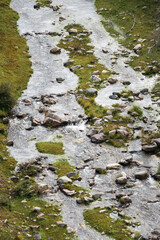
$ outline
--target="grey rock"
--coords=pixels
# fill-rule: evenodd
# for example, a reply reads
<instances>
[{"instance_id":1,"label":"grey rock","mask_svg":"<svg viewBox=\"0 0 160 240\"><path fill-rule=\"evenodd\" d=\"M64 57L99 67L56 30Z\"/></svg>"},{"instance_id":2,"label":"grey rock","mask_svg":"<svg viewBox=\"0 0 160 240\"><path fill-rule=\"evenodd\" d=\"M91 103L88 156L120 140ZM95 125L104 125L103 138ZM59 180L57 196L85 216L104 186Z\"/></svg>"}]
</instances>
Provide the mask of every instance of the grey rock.
<instances>
[{"instance_id":1,"label":"grey rock","mask_svg":"<svg viewBox=\"0 0 160 240\"><path fill-rule=\"evenodd\" d=\"M92 135L98 134L99 130L98 132L98 129L90 129L87 133L86 135L89 137L94 136Z\"/></svg>"},{"instance_id":2,"label":"grey rock","mask_svg":"<svg viewBox=\"0 0 160 240\"><path fill-rule=\"evenodd\" d=\"M95 75L92 75L90 79L91 82L100 82L101 80L102 79Z\"/></svg>"},{"instance_id":3,"label":"grey rock","mask_svg":"<svg viewBox=\"0 0 160 240\"><path fill-rule=\"evenodd\" d=\"M73 72L78 69L82 67L81 65L77 65L72 67L69 69Z\"/></svg>"},{"instance_id":4,"label":"grey rock","mask_svg":"<svg viewBox=\"0 0 160 240\"><path fill-rule=\"evenodd\" d=\"M58 221L56 222L58 226L59 225L61 227L66 227L68 225L66 224L65 223L61 221Z\"/></svg>"},{"instance_id":5,"label":"grey rock","mask_svg":"<svg viewBox=\"0 0 160 240\"><path fill-rule=\"evenodd\" d=\"M102 193L95 193L97 194L93 194L92 197L95 201L96 200L99 199L102 195Z\"/></svg>"},{"instance_id":6,"label":"grey rock","mask_svg":"<svg viewBox=\"0 0 160 240\"><path fill-rule=\"evenodd\" d=\"M35 239L37 240L41 240L42 238L39 232L36 232L34 235Z\"/></svg>"},{"instance_id":7,"label":"grey rock","mask_svg":"<svg viewBox=\"0 0 160 240\"><path fill-rule=\"evenodd\" d=\"M93 198L89 197L84 197L84 202L87 203L93 202Z\"/></svg>"},{"instance_id":8,"label":"grey rock","mask_svg":"<svg viewBox=\"0 0 160 240\"><path fill-rule=\"evenodd\" d=\"M110 77L109 76L108 81L110 84L115 84L118 80L115 78Z\"/></svg>"},{"instance_id":9,"label":"grey rock","mask_svg":"<svg viewBox=\"0 0 160 240\"><path fill-rule=\"evenodd\" d=\"M68 174L67 172L67 177L69 177L69 178L74 176L78 174L78 172L69 172Z\"/></svg>"},{"instance_id":10,"label":"grey rock","mask_svg":"<svg viewBox=\"0 0 160 240\"><path fill-rule=\"evenodd\" d=\"M138 44L132 49L136 52L134 53L138 53L139 50L141 50L142 46L141 44Z\"/></svg>"},{"instance_id":11,"label":"grey rock","mask_svg":"<svg viewBox=\"0 0 160 240\"><path fill-rule=\"evenodd\" d=\"M34 5L34 9L37 9L37 11L40 7L41 6L40 3L38 3Z\"/></svg>"},{"instance_id":12,"label":"grey rock","mask_svg":"<svg viewBox=\"0 0 160 240\"><path fill-rule=\"evenodd\" d=\"M77 34L78 32L78 30L73 28L72 27L69 31L70 34Z\"/></svg>"},{"instance_id":13,"label":"grey rock","mask_svg":"<svg viewBox=\"0 0 160 240\"><path fill-rule=\"evenodd\" d=\"M65 68L66 67L72 65L74 62L74 60L71 60L64 63Z\"/></svg>"},{"instance_id":14,"label":"grey rock","mask_svg":"<svg viewBox=\"0 0 160 240\"><path fill-rule=\"evenodd\" d=\"M146 171L139 171L141 172L136 172L135 174L135 178L141 180L147 179L149 176L148 172Z\"/></svg>"},{"instance_id":15,"label":"grey rock","mask_svg":"<svg viewBox=\"0 0 160 240\"><path fill-rule=\"evenodd\" d=\"M122 203L120 204L127 204L132 202L131 198L127 195L123 196L118 200Z\"/></svg>"},{"instance_id":16,"label":"grey rock","mask_svg":"<svg viewBox=\"0 0 160 240\"><path fill-rule=\"evenodd\" d=\"M53 47L50 51L50 53L55 54L60 54L61 53L61 49L60 48L56 46L57 47Z\"/></svg>"},{"instance_id":17,"label":"grey rock","mask_svg":"<svg viewBox=\"0 0 160 240\"><path fill-rule=\"evenodd\" d=\"M157 144L155 142L152 144L146 144L142 146L142 150L145 152L154 152L157 148Z\"/></svg>"},{"instance_id":18,"label":"grey rock","mask_svg":"<svg viewBox=\"0 0 160 240\"><path fill-rule=\"evenodd\" d=\"M56 81L59 83L61 83L66 79L62 78L56 78Z\"/></svg>"},{"instance_id":19,"label":"grey rock","mask_svg":"<svg viewBox=\"0 0 160 240\"><path fill-rule=\"evenodd\" d=\"M76 192L75 190L70 190L63 188L62 192L66 195L69 196L73 196L77 193Z\"/></svg>"},{"instance_id":20,"label":"grey rock","mask_svg":"<svg viewBox=\"0 0 160 240\"><path fill-rule=\"evenodd\" d=\"M72 183L72 180L66 176L64 176L60 177L57 181L57 182L59 185L67 183Z\"/></svg>"},{"instance_id":21,"label":"grey rock","mask_svg":"<svg viewBox=\"0 0 160 240\"><path fill-rule=\"evenodd\" d=\"M91 142L96 143L102 143L105 139L105 135L102 133L97 133L99 134L92 135L91 138Z\"/></svg>"},{"instance_id":22,"label":"grey rock","mask_svg":"<svg viewBox=\"0 0 160 240\"><path fill-rule=\"evenodd\" d=\"M112 163L114 164L108 164L106 168L106 169L113 170L119 170L121 168L120 164L116 163Z\"/></svg>"},{"instance_id":23,"label":"grey rock","mask_svg":"<svg viewBox=\"0 0 160 240\"><path fill-rule=\"evenodd\" d=\"M14 144L12 140L8 140L10 141L7 141L7 146L13 146Z\"/></svg>"},{"instance_id":24,"label":"grey rock","mask_svg":"<svg viewBox=\"0 0 160 240\"><path fill-rule=\"evenodd\" d=\"M33 126L37 126L41 124L41 120L39 118L35 117L31 118L32 127Z\"/></svg>"},{"instance_id":25,"label":"grey rock","mask_svg":"<svg viewBox=\"0 0 160 240\"><path fill-rule=\"evenodd\" d=\"M88 88L90 89L86 89L85 92L86 93L90 95L94 95L92 96L97 95L98 92L97 89L93 88Z\"/></svg>"},{"instance_id":26,"label":"grey rock","mask_svg":"<svg viewBox=\"0 0 160 240\"><path fill-rule=\"evenodd\" d=\"M157 144L158 147L160 147L160 138L156 138L158 139L153 139L153 142Z\"/></svg>"},{"instance_id":27,"label":"grey rock","mask_svg":"<svg viewBox=\"0 0 160 240\"><path fill-rule=\"evenodd\" d=\"M51 112L48 112L46 115L45 119L44 120L43 125L47 126L56 127L64 125L67 123L66 121L57 115Z\"/></svg>"}]
</instances>

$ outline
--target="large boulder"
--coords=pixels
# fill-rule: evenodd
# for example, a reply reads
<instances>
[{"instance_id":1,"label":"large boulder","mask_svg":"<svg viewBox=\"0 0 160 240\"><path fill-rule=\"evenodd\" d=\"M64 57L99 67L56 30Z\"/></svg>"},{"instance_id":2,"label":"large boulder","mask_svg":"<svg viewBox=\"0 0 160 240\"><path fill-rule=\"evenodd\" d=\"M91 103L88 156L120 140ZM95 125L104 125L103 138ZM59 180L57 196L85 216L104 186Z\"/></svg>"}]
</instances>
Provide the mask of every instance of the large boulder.
<instances>
[{"instance_id":1,"label":"large boulder","mask_svg":"<svg viewBox=\"0 0 160 240\"><path fill-rule=\"evenodd\" d=\"M57 47L53 47L50 51L50 53L55 54L60 54L61 53L61 49L60 48L56 46Z\"/></svg>"},{"instance_id":2,"label":"large boulder","mask_svg":"<svg viewBox=\"0 0 160 240\"><path fill-rule=\"evenodd\" d=\"M157 148L157 143L155 142L152 144L146 144L142 146L142 150L145 152L154 152Z\"/></svg>"},{"instance_id":3,"label":"large boulder","mask_svg":"<svg viewBox=\"0 0 160 240\"><path fill-rule=\"evenodd\" d=\"M48 112L45 117L43 124L43 125L53 127L63 126L63 125L67 124L67 121L55 114L51 112Z\"/></svg>"}]
</instances>

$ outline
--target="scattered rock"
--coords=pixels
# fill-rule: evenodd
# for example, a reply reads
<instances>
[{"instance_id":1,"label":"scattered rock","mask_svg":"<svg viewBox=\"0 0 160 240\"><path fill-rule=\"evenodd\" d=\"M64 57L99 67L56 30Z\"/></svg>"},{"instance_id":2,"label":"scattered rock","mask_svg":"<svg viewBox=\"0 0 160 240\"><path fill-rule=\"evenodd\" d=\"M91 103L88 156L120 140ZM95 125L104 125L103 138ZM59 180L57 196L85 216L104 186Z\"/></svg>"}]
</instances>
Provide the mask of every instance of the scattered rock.
<instances>
[{"instance_id":1,"label":"scattered rock","mask_svg":"<svg viewBox=\"0 0 160 240\"><path fill-rule=\"evenodd\" d=\"M90 79L91 82L100 82L101 80L102 79L95 75L92 75Z\"/></svg>"},{"instance_id":2,"label":"scattered rock","mask_svg":"<svg viewBox=\"0 0 160 240\"><path fill-rule=\"evenodd\" d=\"M109 76L108 81L110 84L115 84L118 80L114 78L110 77Z\"/></svg>"},{"instance_id":3,"label":"scattered rock","mask_svg":"<svg viewBox=\"0 0 160 240\"><path fill-rule=\"evenodd\" d=\"M35 240L41 240L42 238L39 232L37 232L34 234Z\"/></svg>"},{"instance_id":4,"label":"scattered rock","mask_svg":"<svg viewBox=\"0 0 160 240\"><path fill-rule=\"evenodd\" d=\"M148 172L146 171L139 171L141 172L136 172L135 174L135 178L140 180L144 180L148 178L149 176Z\"/></svg>"},{"instance_id":5,"label":"scattered rock","mask_svg":"<svg viewBox=\"0 0 160 240\"><path fill-rule=\"evenodd\" d=\"M157 148L157 144L155 142L152 144L146 144L142 146L142 150L145 152L154 152Z\"/></svg>"},{"instance_id":6,"label":"scattered rock","mask_svg":"<svg viewBox=\"0 0 160 240\"><path fill-rule=\"evenodd\" d=\"M94 95L92 96L97 95L98 92L97 89L93 88L88 88L90 89L86 89L85 92L85 93L89 95Z\"/></svg>"},{"instance_id":7,"label":"scattered rock","mask_svg":"<svg viewBox=\"0 0 160 240\"><path fill-rule=\"evenodd\" d=\"M106 173L106 169L105 168L101 168L99 167L95 169L95 173L98 174L102 174Z\"/></svg>"},{"instance_id":8,"label":"scattered rock","mask_svg":"<svg viewBox=\"0 0 160 240\"><path fill-rule=\"evenodd\" d=\"M131 198L127 195L123 196L119 199L119 200L121 204L127 204L132 202Z\"/></svg>"},{"instance_id":9,"label":"scattered rock","mask_svg":"<svg viewBox=\"0 0 160 240\"><path fill-rule=\"evenodd\" d=\"M106 169L113 170L119 170L121 166L119 165L121 164L115 163L111 164L108 164L106 168Z\"/></svg>"},{"instance_id":10,"label":"scattered rock","mask_svg":"<svg viewBox=\"0 0 160 240\"><path fill-rule=\"evenodd\" d=\"M96 143L103 143L101 142L105 141L105 135L102 133L97 133L99 134L92 135L91 138L91 142Z\"/></svg>"},{"instance_id":11,"label":"scattered rock","mask_svg":"<svg viewBox=\"0 0 160 240\"><path fill-rule=\"evenodd\" d=\"M94 135L99 133L98 129L90 129L87 133L86 135L89 137L90 137Z\"/></svg>"},{"instance_id":12,"label":"scattered rock","mask_svg":"<svg viewBox=\"0 0 160 240\"><path fill-rule=\"evenodd\" d=\"M72 180L66 176L64 176L60 177L57 181L57 182L59 185L67 183L72 183Z\"/></svg>"},{"instance_id":13,"label":"scattered rock","mask_svg":"<svg viewBox=\"0 0 160 240\"><path fill-rule=\"evenodd\" d=\"M56 81L59 83L61 83L66 79L62 78L56 78Z\"/></svg>"},{"instance_id":14,"label":"scattered rock","mask_svg":"<svg viewBox=\"0 0 160 240\"><path fill-rule=\"evenodd\" d=\"M141 44L137 44L133 49L136 54L137 52L138 54L139 50L141 50L142 46Z\"/></svg>"},{"instance_id":15,"label":"scattered rock","mask_svg":"<svg viewBox=\"0 0 160 240\"><path fill-rule=\"evenodd\" d=\"M154 144L155 142L159 148L160 146L160 138L155 139L152 140Z\"/></svg>"},{"instance_id":16,"label":"scattered rock","mask_svg":"<svg viewBox=\"0 0 160 240\"><path fill-rule=\"evenodd\" d=\"M95 193L97 194L93 194L92 197L95 201L96 200L99 199L102 195L102 193Z\"/></svg>"},{"instance_id":17,"label":"scattered rock","mask_svg":"<svg viewBox=\"0 0 160 240\"><path fill-rule=\"evenodd\" d=\"M89 203L93 202L93 198L89 197L84 197L84 203Z\"/></svg>"},{"instance_id":18,"label":"scattered rock","mask_svg":"<svg viewBox=\"0 0 160 240\"><path fill-rule=\"evenodd\" d=\"M40 7L41 6L40 3L38 3L34 5L34 9L38 10Z\"/></svg>"},{"instance_id":19,"label":"scattered rock","mask_svg":"<svg viewBox=\"0 0 160 240\"><path fill-rule=\"evenodd\" d=\"M78 30L73 28L69 30L69 34L77 34L78 32Z\"/></svg>"},{"instance_id":20,"label":"scattered rock","mask_svg":"<svg viewBox=\"0 0 160 240\"><path fill-rule=\"evenodd\" d=\"M57 221L57 225L59 225L61 227L66 227L68 225L66 224L65 223L61 221Z\"/></svg>"},{"instance_id":21,"label":"scattered rock","mask_svg":"<svg viewBox=\"0 0 160 240\"><path fill-rule=\"evenodd\" d=\"M73 72L78 69L82 67L81 65L77 65L72 67L69 69Z\"/></svg>"},{"instance_id":22,"label":"scattered rock","mask_svg":"<svg viewBox=\"0 0 160 240\"><path fill-rule=\"evenodd\" d=\"M53 127L63 126L64 125L68 123L63 119L57 115L53 114L55 113L49 112L46 114L46 116L44 120L43 125Z\"/></svg>"},{"instance_id":23,"label":"scattered rock","mask_svg":"<svg viewBox=\"0 0 160 240\"><path fill-rule=\"evenodd\" d=\"M14 144L12 140L8 140L10 141L7 141L7 146L13 146Z\"/></svg>"},{"instance_id":24,"label":"scattered rock","mask_svg":"<svg viewBox=\"0 0 160 240\"><path fill-rule=\"evenodd\" d=\"M65 68L66 67L72 65L74 62L74 60L71 60L64 63Z\"/></svg>"},{"instance_id":25,"label":"scattered rock","mask_svg":"<svg viewBox=\"0 0 160 240\"><path fill-rule=\"evenodd\" d=\"M3 121L4 124L8 124L9 122L9 118L8 117L4 117L3 120Z\"/></svg>"},{"instance_id":26,"label":"scattered rock","mask_svg":"<svg viewBox=\"0 0 160 240\"><path fill-rule=\"evenodd\" d=\"M64 189L62 191L65 195L69 196L73 196L77 193L76 192L75 190L70 190L62 188Z\"/></svg>"},{"instance_id":27,"label":"scattered rock","mask_svg":"<svg viewBox=\"0 0 160 240\"><path fill-rule=\"evenodd\" d=\"M71 178L72 177L78 174L78 172L69 172L68 174L67 172L67 177Z\"/></svg>"},{"instance_id":28,"label":"scattered rock","mask_svg":"<svg viewBox=\"0 0 160 240\"><path fill-rule=\"evenodd\" d=\"M61 49L60 48L56 46L57 47L52 48L50 51L50 53L55 54L60 54L61 53Z\"/></svg>"},{"instance_id":29,"label":"scattered rock","mask_svg":"<svg viewBox=\"0 0 160 240\"><path fill-rule=\"evenodd\" d=\"M121 173L121 175L120 176L116 178L116 183L122 185L126 184L127 182L127 177L125 173Z\"/></svg>"},{"instance_id":30,"label":"scattered rock","mask_svg":"<svg viewBox=\"0 0 160 240\"><path fill-rule=\"evenodd\" d=\"M41 120L40 119L36 117L32 117L31 120L32 126L37 126L41 124Z\"/></svg>"}]
</instances>

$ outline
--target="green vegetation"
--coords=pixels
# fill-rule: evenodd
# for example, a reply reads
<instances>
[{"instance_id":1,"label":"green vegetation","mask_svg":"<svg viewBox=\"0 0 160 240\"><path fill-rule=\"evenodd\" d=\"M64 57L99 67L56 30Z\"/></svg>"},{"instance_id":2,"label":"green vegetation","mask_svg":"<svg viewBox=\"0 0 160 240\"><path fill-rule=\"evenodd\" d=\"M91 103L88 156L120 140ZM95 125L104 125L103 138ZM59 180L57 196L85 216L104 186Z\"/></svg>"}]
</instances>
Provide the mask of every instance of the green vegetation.
<instances>
[{"instance_id":1,"label":"green vegetation","mask_svg":"<svg viewBox=\"0 0 160 240\"><path fill-rule=\"evenodd\" d=\"M129 109L128 113L132 115L133 116L134 115L135 116L142 117L143 113L142 109L138 106L136 105L132 105L134 106L130 109Z\"/></svg>"},{"instance_id":2,"label":"green vegetation","mask_svg":"<svg viewBox=\"0 0 160 240\"><path fill-rule=\"evenodd\" d=\"M63 176L67 176L67 173L73 172L77 173L77 174L72 177L75 179L79 178L78 177L78 173L76 171L74 167L75 166L70 165L70 164L67 159L58 159L53 165L53 167L57 168L56 173L58 175L58 179L59 178Z\"/></svg>"},{"instance_id":3,"label":"green vegetation","mask_svg":"<svg viewBox=\"0 0 160 240\"><path fill-rule=\"evenodd\" d=\"M39 152L43 153L56 155L60 155L64 154L63 145L63 143L61 142L38 142L37 144L36 142L36 147Z\"/></svg>"},{"instance_id":4,"label":"green vegetation","mask_svg":"<svg viewBox=\"0 0 160 240\"><path fill-rule=\"evenodd\" d=\"M94 52L93 46L91 46L91 41L89 37L90 33L86 31L82 26L74 24L75 25L69 25L65 28L68 32L71 28L77 29L77 33L71 34L64 39L59 42L58 47L63 48L69 53L70 60L75 60L68 67L72 71L79 77L79 84L77 88L76 96L77 100L81 106L85 109L85 113L91 118L91 124L95 123L93 119L95 117L102 118L102 125L104 129L105 134L108 134L110 130L116 129L119 125L123 126L127 126L127 123L131 121L129 117L123 117L118 114L117 108L110 110L113 116L113 120L103 121L103 117L107 116L107 108L101 106L96 104L95 100L96 94L89 94L88 91L89 88L94 88L98 90L105 86L103 85L108 82L108 77L110 76L111 72L102 65L98 61L93 52ZM109 143L113 144L113 141L115 146L119 146L112 138L111 142L109 138L108 139ZM94 75L99 79L91 81L90 79ZM125 137L120 144L122 146L127 140ZM78 69L74 69L74 66L76 66L79 65Z\"/></svg>"},{"instance_id":5,"label":"green vegetation","mask_svg":"<svg viewBox=\"0 0 160 240\"><path fill-rule=\"evenodd\" d=\"M47 0L36 0L37 3L39 3L41 7L51 7L51 1Z\"/></svg>"},{"instance_id":6,"label":"green vegetation","mask_svg":"<svg viewBox=\"0 0 160 240\"><path fill-rule=\"evenodd\" d=\"M142 49L138 53L140 57L134 57L130 63L132 67L141 66L146 72L146 74L150 74L158 72L160 69L159 57L160 53L160 31L157 29L160 27L159 23L159 19L160 9L159 1L143 0L127 0L115 0L114 2L111 0L96 0L95 4L99 14L103 15L103 20L102 22L107 31L108 31L114 36L126 47L130 49L133 49L135 45L140 44L142 45ZM152 65L152 68L146 69L147 65ZM158 62L152 62L156 60Z\"/></svg>"},{"instance_id":7,"label":"green vegetation","mask_svg":"<svg viewBox=\"0 0 160 240\"><path fill-rule=\"evenodd\" d=\"M28 53L28 48L25 38L20 36L17 30L17 23L18 17L17 13L10 9L9 5L11 0L1 0L0 7L0 37L1 41L0 46L0 114L3 118L4 115L8 114L9 110L13 107L17 98L21 96L22 90L26 88L28 80L31 74L32 74L31 63L29 59L30 55Z\"/></svg>"},{"instance_id":8,"label":"green vegetation","mask_svg":"<svg viewBox=\"0 0 160 240\"><path fill-rule=\"evenodd\" d=\"M131 237L131 232L128 226L131 226L131 222L130 224L129 221L125 221L130 219L127 217L118 216L118 219L116 219L112 217L112 213L114 209L107 208L103 209L99 208L93 208L95 209L90 209L85 211L84 214L84 218L87 223L88 224L93 228L97 230L97 231L101 233L103 232L108 236L114 239L119 240L126 240L137 239ZM101 210L105 210L101 212Z\"/></svg>"}]
</instances>

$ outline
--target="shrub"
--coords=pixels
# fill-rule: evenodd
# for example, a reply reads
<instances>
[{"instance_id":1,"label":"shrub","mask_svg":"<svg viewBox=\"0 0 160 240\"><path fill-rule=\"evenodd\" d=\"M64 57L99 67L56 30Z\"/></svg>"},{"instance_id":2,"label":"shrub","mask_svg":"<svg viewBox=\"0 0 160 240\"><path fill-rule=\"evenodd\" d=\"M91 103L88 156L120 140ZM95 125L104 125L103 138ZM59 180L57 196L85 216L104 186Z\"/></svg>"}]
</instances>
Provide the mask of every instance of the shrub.
<instances>
[{"instance_id":1,"label":"shrub","mask_svg":"<svg viewBox=\"0 0 160 240\"><path fill-rule=\"evenodd\" d=\"M15 102L15 98L12 93L11 86L10 87L9 83L0 83L0 110L3 110L8 111L14 106Z\"/></svg>"}]
</instances>

